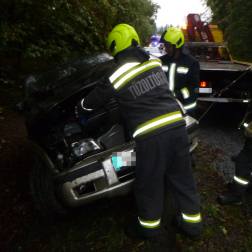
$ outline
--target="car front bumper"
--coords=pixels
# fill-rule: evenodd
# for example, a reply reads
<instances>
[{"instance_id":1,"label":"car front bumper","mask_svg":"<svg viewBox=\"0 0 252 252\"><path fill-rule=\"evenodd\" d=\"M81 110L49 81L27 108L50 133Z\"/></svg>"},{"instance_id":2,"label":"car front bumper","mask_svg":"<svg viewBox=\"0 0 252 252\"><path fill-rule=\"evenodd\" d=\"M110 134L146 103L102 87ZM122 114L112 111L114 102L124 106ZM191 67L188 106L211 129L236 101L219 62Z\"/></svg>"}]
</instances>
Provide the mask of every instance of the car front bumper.
<instances>
[{"instance_id":1,"label":"car front bumper","mask_svg":"<svg viewBox=\"0 0 252 252\"><path fill-rule=\"evenodd\" d=\"M54 183L56 190L56 192L64 204L69 207L76 207L88 204L99 199L107 197L113 197L119 195L124 195L132 191L134 182L134 167L121 168L126 171L119 174L112 165L112 158L113 152L122 152L133 151L135 144L135 140L122 145L94 155L87 158L81 161L71 168L65 171L54 175ZM190 146L190 153L197 147L198 141L199 126L197 121L188 115L184 117L186 124Z\"/></svg>"}]
</instances>

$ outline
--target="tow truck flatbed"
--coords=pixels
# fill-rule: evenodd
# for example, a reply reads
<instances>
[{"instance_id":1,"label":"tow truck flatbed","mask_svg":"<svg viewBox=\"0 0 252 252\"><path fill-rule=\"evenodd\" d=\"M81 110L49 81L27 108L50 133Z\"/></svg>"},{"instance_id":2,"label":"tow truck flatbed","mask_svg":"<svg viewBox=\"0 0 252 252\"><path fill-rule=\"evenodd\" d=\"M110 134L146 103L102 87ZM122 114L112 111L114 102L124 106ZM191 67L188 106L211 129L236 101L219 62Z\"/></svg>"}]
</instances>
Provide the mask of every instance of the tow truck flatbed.
<instances>
[{"instance_id":1,"label":"tow truck flatbed","mask_svg":"<svg viewBox=\"0 0 252 252\"><path fill-rule=\"evenodd\" d=\"M241 63L239 63L231 61L199 61L200 65L200 70L204 70L223 71L242 71L246 70L246 69L249 65Z\"/></svg>"},{"instance_id":2,"label":"tow truck flatbed","mask_svg":"<svg viewBox=\"0 0 252 252\"><path fill-rule=\"evenodd\" d=\"M203 70L223 71L244 71L250 64L245 62L233 61L227 61L205 60L198 59L200 64L200 69ZM166 54L164 50L165 49L161 50L157 47L144 47L144 49L152 55L157 57L161 57L161 56Z\"/></svg>"}]
</instances>

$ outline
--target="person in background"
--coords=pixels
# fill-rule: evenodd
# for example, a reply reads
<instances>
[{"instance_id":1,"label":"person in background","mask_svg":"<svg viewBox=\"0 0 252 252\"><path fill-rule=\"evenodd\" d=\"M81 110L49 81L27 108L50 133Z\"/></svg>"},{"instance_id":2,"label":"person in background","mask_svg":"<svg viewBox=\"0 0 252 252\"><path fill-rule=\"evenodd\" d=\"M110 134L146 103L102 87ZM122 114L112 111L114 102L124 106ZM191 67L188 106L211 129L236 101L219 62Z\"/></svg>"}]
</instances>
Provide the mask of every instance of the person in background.
<instances>
[{"instance_id":1,"label":"person in background","mask_svg":"<svg viewBox=\"0 0 252 252\"><path fill-rule=\"evenodd\" d=\"M198 62L189 52L184 45L184 37L183 33L180 28L172 27L164 31L160 39L160 43L163 43L165 48L166 54L160 57L163 64L163 70L167 72L167 77L169 81L169 87L171 91L173 91L175 97L182 102L189 115L195 117L195 111L197 103L197 94L200 82L199 72L200 70L200 66Z\"/></svg>"},{"instance_id":2,"label":"person in background","mask_svg":"<svg viewBox=\"0 0 252 252\"><path fill-rule=\"evenodd\" d=\"M188 138L184 120L179 105L168 88L167 78L161 67L162 63L159 59L152 57L140 47L139 38L134 28L126 24L118 24L110 33L107 40L107 48L114 57L115 65L109 70L104 78L91 93L81 100L76 107L77 116L83 109L88 111L100 106L114 97L117 101L121 112L136 143L135 195L138 209L138 219L133 223L127 226L124 231L127 236L153 241L157 240L158 229L160 225L163 203L164 182L166 183L175 195L181 214L174 218L174 223L180 231L185 233L191 240L199 240L201 224L200 203L191 167Z\"/></svg>"},{"instance_id":3,"label":"person in background","mask_svg":"<svg viewBox=\"0 0 252 252\"><path fill-rule=\"evenodd\" d=\"M246 126L244 137L245 135L245 143L243 148L235 159L235 174L228 193L224 195L220 195L217 199L218 202L222 204L242 204L243 197L245 193L249 186L249 183L251 179L252 169L252 122L250 122L247 127Z\"/></svg>"}]
</instances>

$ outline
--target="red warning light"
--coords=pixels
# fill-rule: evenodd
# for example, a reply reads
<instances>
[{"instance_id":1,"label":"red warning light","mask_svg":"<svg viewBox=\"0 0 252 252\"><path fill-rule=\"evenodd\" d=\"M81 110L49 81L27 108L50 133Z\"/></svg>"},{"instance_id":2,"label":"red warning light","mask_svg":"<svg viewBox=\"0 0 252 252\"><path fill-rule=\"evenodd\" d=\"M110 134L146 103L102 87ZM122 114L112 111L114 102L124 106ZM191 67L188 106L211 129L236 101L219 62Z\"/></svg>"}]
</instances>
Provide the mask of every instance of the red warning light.
<instances>
[{"instance_id":1,"label":"red warning light","mask_svg":"<svg viewBox=\"0 0 252 252\"><path fill-rule=\"evenodd\" d=\"M200 87L206 87L207 85L208 84L204 81L200 83Z\"/></svg>"}]
</instances>

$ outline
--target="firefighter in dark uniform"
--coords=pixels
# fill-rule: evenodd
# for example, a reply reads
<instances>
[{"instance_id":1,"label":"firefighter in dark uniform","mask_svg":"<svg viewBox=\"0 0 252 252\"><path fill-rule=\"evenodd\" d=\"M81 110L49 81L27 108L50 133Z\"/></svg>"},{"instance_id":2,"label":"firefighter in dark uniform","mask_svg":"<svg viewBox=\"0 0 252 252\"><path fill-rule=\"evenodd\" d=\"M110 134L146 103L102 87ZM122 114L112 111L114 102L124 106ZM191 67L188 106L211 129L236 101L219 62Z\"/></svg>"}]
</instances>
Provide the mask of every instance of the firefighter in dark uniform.
<instances>
[{"instance_id":1,"label":"firefighter in dark uniform","mask_svg":"<svg viewBox=\"0 0 252 252\"><path fill-rule=\"evenodd\" d=\"M176 98L181 101L190 116L191 114L194 118L197 101L197 94L199 86L200 80L199 73L200 67L198 62L189 52L184 45L184 37L183 33L180 29L175 27L171 27L164 31L160 39L160 43L164 43L166 54L160 57L163 64L163 70L167 72L167 76L169 81L169 88L173 91Z\"/></svg>"},{"instance_id":2,"label":"firefighter in dark uniform","mask_svg":"<svg viewBox=\"0 0 252 252\"><path fill-rule=\"evenodd\" d=\"M246 191L251 184L250 183L252 171L252 122L250 122L246 128L244 136L245 136L245 143L243 148L235 159L235 174L228 193L224 195L220 195L217 199L218 202L222 204L242 204L243 197Z\"/></svg>"},{"instance_id":3,"label":"firefighter in dark uniform","mask_svg":"<svg viewBox=\"0 0 252 252\"><path fill-rule=\"evenodd\" d=\"M181 211L181 215L176 217L176 223L179 229L187 234L189 238L195 240L199 239L201 222L200 205L191 168L188 138L183 118L178 103L173 97L168 88L167 78L161 67L161 61L157 58L153 58L139 46L139 38L133 27L125 24L120 24L113 29L107 38L107 47L114 57L115 65L110 69L102 82L86 97L79 102L76 107L76 112L85 109L94 109L114 97L118 102L122 114L127 123L133 137L136 141L136 152L135 193L138 209L138 220L125 228L125 234L131 237L152 240L156 239L162 211L164 182L173 190Z\"/></svg>"}]
</instances>

